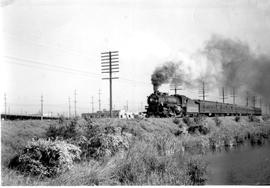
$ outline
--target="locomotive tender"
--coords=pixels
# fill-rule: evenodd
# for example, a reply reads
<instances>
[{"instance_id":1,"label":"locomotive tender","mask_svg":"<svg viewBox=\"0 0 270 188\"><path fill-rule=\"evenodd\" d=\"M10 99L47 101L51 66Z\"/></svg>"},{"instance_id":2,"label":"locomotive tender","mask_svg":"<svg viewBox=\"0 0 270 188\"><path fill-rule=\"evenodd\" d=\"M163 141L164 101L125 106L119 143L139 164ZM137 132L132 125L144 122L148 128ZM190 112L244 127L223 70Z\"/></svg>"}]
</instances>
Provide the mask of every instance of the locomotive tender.
<instances>
[{"instance_id":1,"label":"locomotive tender","mask_svg":"<svg viewBox=\"0 0 270 188\"><path fill-rule=\"evenodd\" d=\"M163 93L156 90L147 98L148 107L147 105L146 110L146 115L149 117L175 117L192 116L196 116L200 114L210 116L221 116L244 115L261 115L262 113L260 108L252 107L248 107L230 104L228 103L223 103L211 101L199 100L194 100L182 95L174 94L176 95L168 95L167 93Z\"/></svg>"}]
</instances>

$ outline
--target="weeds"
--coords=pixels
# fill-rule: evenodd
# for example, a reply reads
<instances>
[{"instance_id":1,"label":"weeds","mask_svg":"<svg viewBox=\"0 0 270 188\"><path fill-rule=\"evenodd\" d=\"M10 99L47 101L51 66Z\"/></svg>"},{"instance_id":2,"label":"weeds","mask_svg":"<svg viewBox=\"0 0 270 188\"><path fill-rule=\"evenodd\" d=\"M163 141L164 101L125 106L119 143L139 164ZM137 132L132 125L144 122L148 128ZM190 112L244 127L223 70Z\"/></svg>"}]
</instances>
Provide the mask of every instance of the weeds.
<instances>
[{"instance_id":1,"label":"weeds","mask_svg":"<svg viewBox=\"0 0 270 188\"><path fill-rule=\"evenodd\" d=\"M240 116L235 116L234 120L237 122L241 121L240 120Z\"/></svg>"},{"instance_id":2,"label":"weeds","mask_svg":"<svg viewBox=\"0 0 270 188\"><path fill-rule=\"evenodd\" d=\"M222 123L222 121L216 116L213 118L217 127L220 127Z\"/></svg>"},{"instance_id":3,"label":"weeds","mask_svg":"<svg viewBox=\"0 0 270 188\"><path fill-rule=\"evenodd\" d=\"M180 122L181 121L177 118L174 118L173 120L173 124L174 123L178 125Z\"/></svg>"},{"instance_id":4,"label":"weeds","mask_svg":"<svg viewBox=\"0 0 270 188\"><path fill-rule=\"evenodd\" d=\"M131 147L125 156L117 166L115 171L114 176L122 185L199 185L204 183L198 180L202 180L205 172L202 168L205 165L199 165L199 161L196 162L197 166L193 168L187 158L180 154L177 148L178 148L174 141L166 136L161 138L159 136L149 143L145 143L137 142ZM167 152L170 147L171 152ZM195 173L196 177L193 175Z\"/></svg>"},{"instance_id":5,"label":"weeds","mask_svg":"<svg viewBox=\"0 0 270 188\"><path fill-rule=\"evenodd\" d=\"M190 118L188 117L190 116L185 116L184 118L183 116L183 121L188 127L191 126L192 122Z\"/></svg>"},{"instance_id":6,"label":"weeds","mask_svg":"<svg viewBox=\"0 0 270 188\"><path fill-rule=\"evenodd\" d=\"M248 116L249 122L258 122L259 124L260 120L260 119L253 115L250 115Z\"/></svg>"},{"instance_id":7,"label":"weeds","mask_svg":"<svg viewBox=\"0 0 270 188\"><path fill-rule=\"evenodd\" d=\"M72 120L63 119L59 122L55 121L44 121L46 126L37 123L39 121L29 121L22 126L14 126L8 123L2 131L2 160L10 159L17 151L21 156L20 148L24 146L27 141L34 136L39 137L50 137L56 140L50 142L58 141L74 145L81 150L81 162L73 164L71 170L65 172L54 178L40 179L27 175L31 173L22 174L4 167L4 175L3 184L8 185L124 185L200 185L205 183L205 169L207 165L198 154L204 154L208 151L210 147L216 148L243 142L248 138L251 143L258 144L263 143L264 139L269 137L270 133L270 128L268 124L264 123L259 124L250 122L248 118L241 118L241 124L232 118L226 118L226 121L222 121L218 118L210 118L204 119L201 117L190 118L185 116L182 123L181 119L162 119L128 120L103 119L95 120L72 119ZM29 149L27 153L28 159L35 161L40 161L38 156L49 156L42 153L41 149L33 150ZM41 166L39 171L46 170L46 165L37 165L38 163L28 163L36 169ZM11 176L18 179L18 182L12 183L7 174L12 174ZM61 136L62 141L58 140Z\"/></svg>"},{"instance_id":8,"label":"weeds","mask_svg":"<svg viewBox=\"0 0 270 188\"><path fill-rule=\"evenodd\" d=\"M192 157L188 160L187 167L187 174L189 175L191 182L192 185L204 185L207 179L206 180L207 165L205 161L203 161L201 157Z\"/></svg>"}]
</instances>

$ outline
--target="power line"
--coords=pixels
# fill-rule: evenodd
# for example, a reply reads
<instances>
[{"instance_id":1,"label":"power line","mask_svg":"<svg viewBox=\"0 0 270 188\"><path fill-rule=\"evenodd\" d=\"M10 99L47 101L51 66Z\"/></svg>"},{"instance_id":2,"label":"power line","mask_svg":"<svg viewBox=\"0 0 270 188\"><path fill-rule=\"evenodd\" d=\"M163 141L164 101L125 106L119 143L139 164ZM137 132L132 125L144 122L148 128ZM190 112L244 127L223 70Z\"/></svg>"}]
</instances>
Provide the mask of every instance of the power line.
<instances>
[{"instance_id":1,"label":"power line","mask_svg":"<svg viewBox=\"0 0 270 188\"><path fill-rule=\"evenodd\" d=\"M13 60L19 61L26 62L37 65L37 64L39 65L46 66L59 69L62 70L70 71L72 72L76 72L89 75L90 74L98 76L100 75L92 72L91 72L80 70L69 67L68 67L63 66L55 65L50 64L39 61L27 59L17 57L7 56L3 56L6 58Z\"/></svg>"},{"instance_id":2,"label":"power line","mask_svg":"<svg viewBox=\"0 0 270 188\"><path fill-rule=\"evenodd\" d=\"M33 40L24 40L25 43L25 41L27 42L35 45L42 46L44 47L57 49L63 51L70 52L67 54L71 54L70 53L77 55L75 56L81 56L88 59L92 59L85 54L82 54L81 52L74 50L61 47L52 45L49 45L42 43L33 42ZM17 38L16 41L18 41L18 39L22 40L22 38L20 37L18 37L11 33L6 33L9 35L11 36L9 37L13 37Z\"/></svg>"},{"instance_id":3,"label":"power line","mask_svg":"<svg viewBox=\"0 0 270 188\"><path fill-rule=\"evenodd\" d=\"M22 59L15 57L6 56L6 58L8 58L11 60L20 61L24 63L12 62L14 61L8 61L11 62L13 64L21 65L22 66L38 68L43 70L45 69L60 72L67 73L71 73L73 74L74 72L82 76L94 78L88 75L90 74L99 76L99 74L94 73L71 68L69 67L58 66L45 63L38 62L38 61ZM123 77L119 77L119 81L124 82L126 81L131 82L135 82L139 84L150 85L152 84L150 83L149 83L137 80L133 80ZM46 67L40 67L40 65L43 66L48 66ZM32 64L27 64L27 62L30 63ZM95 78L97 78L96 76ZM35 63L36 62L38 63Z\"/></svg>"}]
</instances>

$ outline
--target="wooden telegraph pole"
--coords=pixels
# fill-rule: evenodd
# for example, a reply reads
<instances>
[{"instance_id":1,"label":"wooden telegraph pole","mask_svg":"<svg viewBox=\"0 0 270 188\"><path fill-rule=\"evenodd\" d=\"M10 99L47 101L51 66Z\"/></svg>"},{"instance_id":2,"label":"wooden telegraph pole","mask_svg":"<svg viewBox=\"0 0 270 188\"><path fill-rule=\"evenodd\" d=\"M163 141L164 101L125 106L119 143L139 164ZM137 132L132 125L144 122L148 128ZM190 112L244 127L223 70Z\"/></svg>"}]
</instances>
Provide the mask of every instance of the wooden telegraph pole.
<instances>
[{"instance_id":1,"label":"wooden telegraph pole","mask_svg":"<svg viewBox=\"0 0 270 188\"><path fill-rule=\"evenodd\" d=\"M119 71L119 62L118 51L108 51L110 52L105 52L101 53L101 64L102 70L101 68L102 73L110 74L108 76L110 77L102 78L104 80L109 80L110 88L110 117L112 117L112 79L118 79L118 77L112 77L113 72L114 73L118 73Z\"/></svg>"},{"instance_id":2,"label":"wooden telegraph pole","mask_svg":"<svg viewBox=\"0 0 270 188\"><path fill-rule=\"evenodd\" d=\"M68 118L72 117L71 116L71 110L70 101L70 97L68 97L68 101L69 109Z\"/></svg>"},{"instance_id":3,"label":"wooden telegraph pole","mask_svg":"<svg viewBox=\"0 0 270 188\"><path fill-rule=\"evenodd\" d=\"M6 97L6 93L4 94L4 98L5 112L5 119L6 121L6 117L7 111L6 113L7 109Z\"/></svg>"},{"instance_id":4,"label":"wooden telegraph pole","mask_svg":"<svg viewBox=\"0 0 270 188\"><path fill-rule=\"evenodd\" d=\"M250 105L249 104L249 92L246 92L246 106Z\"/></svg>"},{"instance_id":5,"label":"wooden telegraph pole","mask_svg":"<svg viewBox=\"0 0 270 188\"><path fill-rule=\"evenodd\" d=\"M200 91L199 89L199 94L200 94L202 95L198 97L201 97L203 98L203 101L205 101L207 95L206 94L205 82L203 80L202 83L202 87Z\"/></svg>"},{"instance_id":6,"label":"wooden telegraph pole","mask_svg":"<svg viewBox=\"0 0 270 188\"><path fill-rule=\"evenodd\" d=\"M99 94L98 92L99 97L99 101L98 99L99 105L99 111L101 111L101 101L100 97L101 93L99 88Z\"/></svg>"},{"instance_id":7,"label":"wooden telegraph pole","mask_svg":"<svg viewBox=\"0 0 270 188\"><path fill-rule=\"evenodd\" d=\"M92 100L91 104L92 106L92 113L94 113L94 99L92 95Z\"/></svg>"},{"instance_id":8,"label":"wooden telegraph pole","mask_svg":"<svg viewBox=\"0 0 270 188\"><path fill-rule=\"evenodd\" d=\"M222 102L225 103L225 99L227 99L227 97L225 93L225 89L226 88L222 87Z\"/></svg>"},{"instance_id":9,"label":"wooden telegraph pole","mask_svg":"<svg viewBox=\"0 0 270 188\"><path fill-rule=\"evenodd\" d=\"M74 113L76 118L77 114L76 105L77 101L76 98L77 92L76 94L76 90L75 88L74 95Z\"/></svg>"},{"instance_id":10,"label":"wooden telegraph pole","mask_svg":"<svg viewBox=\"0 0 270 188\"><path fill-rule=\"evenodd\" d=\"M177 90L182 90L182 89L177 87L179 86L175 83L176 84L171 85L171 89L169 90L174 90L174 94L177 94Z\"/></svg>"},{"instance_id":11,"label":"wooden telegraph pole","mask_svg":"<svg viewBox=\"0 0 270 188\"><path fill-rule=\"evenodd\" d=\"M236 94L236 90L234 86L232 89L231 97L233 98L233 103L235 106L235 100L237 96Z\"/></svg>"},{"instance_id":12,"label":"wooden telegraph pole","mask_svg":"<svg viewBox=\"0 0 270 188\"><path fill-rule=\"evenodd\" d=\"M41 120L43 120L43 104L44 100L43 99L43 95L41 95Z\"/></svg>"}]
</instances>

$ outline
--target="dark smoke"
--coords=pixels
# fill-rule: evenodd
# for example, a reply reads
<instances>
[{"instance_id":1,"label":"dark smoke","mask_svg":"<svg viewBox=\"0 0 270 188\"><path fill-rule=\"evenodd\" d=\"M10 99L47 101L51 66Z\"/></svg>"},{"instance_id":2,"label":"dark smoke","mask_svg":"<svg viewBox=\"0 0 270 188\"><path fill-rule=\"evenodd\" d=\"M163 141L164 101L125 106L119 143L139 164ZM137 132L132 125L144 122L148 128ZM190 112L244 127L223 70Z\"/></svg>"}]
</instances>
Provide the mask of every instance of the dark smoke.
<instances>
[{"instance_id":1,"label":"dark smoke","mask_svg":"<svg viewBox=\"0 0 270 188\"><path fill-rule=\"evenodd\" d=\"M208 41L207 41L204 49L204 53L207 57L211 66L220 66L221 70L221 74L217 75L217 80L219 87L223 86L227 88L240 88L244 94L247 90L254 95L259 95L265 99L269 101L270 89L269 85L270 81L270 57L265 55L257 55L249 49L249 45L238 40L227 39L220 36L215 35Z\"/></svg>"},{"instance_id":2,"label":"dark smoke","mask_svg":"<svg viewBox=\"0 0 270 188\"><path fill-rule=\"evenodd\" d=\"M154 87L156 89L163 84L167 84L170 83L170 84L178 86L184 83L186 83L185 79L185 75L183 70L181 68L182 62L175 63L173 62L168 62L163 65L159 67L157 67L151 77L151 80Z\"/></svg>"}]
</instances>

